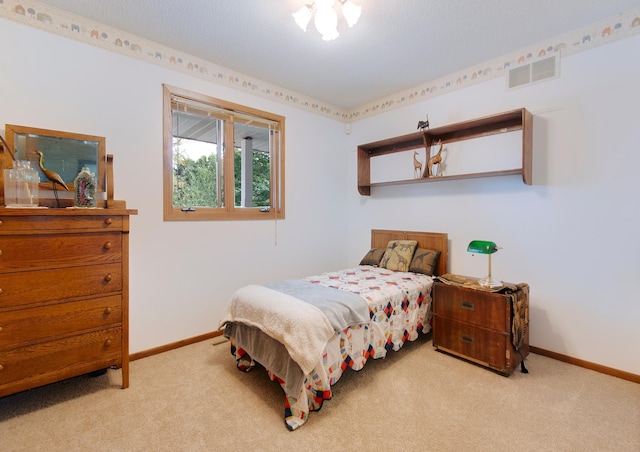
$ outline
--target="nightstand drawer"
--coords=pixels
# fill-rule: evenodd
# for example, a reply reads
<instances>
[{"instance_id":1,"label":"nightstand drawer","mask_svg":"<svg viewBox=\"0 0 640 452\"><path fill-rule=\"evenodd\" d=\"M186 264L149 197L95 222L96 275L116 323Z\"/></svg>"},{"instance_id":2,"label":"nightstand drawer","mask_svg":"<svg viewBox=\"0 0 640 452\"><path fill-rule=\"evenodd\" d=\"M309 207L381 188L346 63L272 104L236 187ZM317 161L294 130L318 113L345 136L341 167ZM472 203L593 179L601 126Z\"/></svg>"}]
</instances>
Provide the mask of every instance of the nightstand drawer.
<instances>
[{"instance_id":1,"label":"nightstand drawer","mask_svg":"<svg viewBox=\"0 0 640 452\"><path fill-rule=\"evenodd\" d=\"M467 324L440 317L434 317L434 330L438 331L437 338L434 337L433 344L440 350L454 354L491 368L500 372L509 374L507 362L511 359L505 355L511 354L510 337L501 333L494 332Z\"/></svg>"},{"instance_id":2,"label":"nightstand drawer","mask_svg":"<svg viewBox=\"0 0 640 452\"><path fill-rule=\"evenodd\" d=\"M504 295L439 283L434 286L434 315L472 324L503 333L511 332L510 317L510 307Z\"/></svg>"}]
</instances>

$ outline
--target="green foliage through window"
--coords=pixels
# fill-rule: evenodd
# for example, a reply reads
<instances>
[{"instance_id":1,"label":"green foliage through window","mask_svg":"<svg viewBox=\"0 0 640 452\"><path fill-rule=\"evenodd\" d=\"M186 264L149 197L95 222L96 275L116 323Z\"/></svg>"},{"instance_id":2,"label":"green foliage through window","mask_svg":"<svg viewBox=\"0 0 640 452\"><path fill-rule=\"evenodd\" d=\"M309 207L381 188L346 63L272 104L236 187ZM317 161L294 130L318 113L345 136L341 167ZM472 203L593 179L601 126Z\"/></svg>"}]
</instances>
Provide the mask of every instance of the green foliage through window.
<instances>
[{"instance_id":1,"label":"green foliage through window","mask_svg":"<svg viewBox=\"0 0 640 452\"><path fill-rule=\"evenodd\" d=\"M216 175L217 171L216 155L213 153L208 156L204 155L200 157L195 161L187 155L179 152L174 152L174 171L173 204L178 207L192 207L196 206L205 207L218 207ZM181 143L188 140L178 138L174 140L174 149L180 149Z\"/></svg>"}]
</instances>

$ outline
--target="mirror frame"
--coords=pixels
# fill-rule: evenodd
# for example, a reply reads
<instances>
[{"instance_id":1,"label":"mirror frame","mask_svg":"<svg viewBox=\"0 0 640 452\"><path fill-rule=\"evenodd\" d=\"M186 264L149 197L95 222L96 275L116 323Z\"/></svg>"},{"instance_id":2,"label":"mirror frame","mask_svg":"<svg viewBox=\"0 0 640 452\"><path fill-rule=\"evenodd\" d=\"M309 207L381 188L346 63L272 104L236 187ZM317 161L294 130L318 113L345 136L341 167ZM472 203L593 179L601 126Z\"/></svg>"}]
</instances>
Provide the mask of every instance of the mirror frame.
<instances>
[{"instance_id":1,"label":"mirror frame","mask_svg":"<svg viewBox=\"0 0 640 452\"><path fill-rule=\"evenodd\" d=\"M20 154L16 147L16 135L38 135L44 137L48 137L79 141L97 142L97 165L96 176L97 182L96 191L101 192L106 192L106 169L105 165L106 157L106 141L105 137L82 134L38 128L10 124L6 124L5 128L6 142L16 160L30 160L25 156ZM41 180L39 188L46 190L52 190L51 182L45 179L44 181ZM73 183L74 175L72 180L64 180L70 190L74 189ZM9 160L5 158L5 167L9 167Z\"/></svg>"}]
</instances>

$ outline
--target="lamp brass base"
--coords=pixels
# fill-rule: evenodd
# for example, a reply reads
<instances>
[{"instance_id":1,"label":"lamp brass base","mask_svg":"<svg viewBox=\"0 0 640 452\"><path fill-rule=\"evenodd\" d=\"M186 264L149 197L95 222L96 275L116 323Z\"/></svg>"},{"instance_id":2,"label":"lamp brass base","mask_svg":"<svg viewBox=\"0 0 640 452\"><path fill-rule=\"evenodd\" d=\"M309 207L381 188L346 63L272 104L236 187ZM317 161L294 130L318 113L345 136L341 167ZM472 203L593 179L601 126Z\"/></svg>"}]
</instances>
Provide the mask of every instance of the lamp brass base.
<instances>
[{"instance_id":1,"label":"lamp brass base","mask_svg":"<svg viewBox=\"0 0 640 452\"><path fill-rule=\"evenodd\" d=\"M503 286L503 285L502 281L497 280L490 276L486 276L488 277L483 278L478 281L481 286L483 287L494 288Z\"/></svg>"}]
</instances>

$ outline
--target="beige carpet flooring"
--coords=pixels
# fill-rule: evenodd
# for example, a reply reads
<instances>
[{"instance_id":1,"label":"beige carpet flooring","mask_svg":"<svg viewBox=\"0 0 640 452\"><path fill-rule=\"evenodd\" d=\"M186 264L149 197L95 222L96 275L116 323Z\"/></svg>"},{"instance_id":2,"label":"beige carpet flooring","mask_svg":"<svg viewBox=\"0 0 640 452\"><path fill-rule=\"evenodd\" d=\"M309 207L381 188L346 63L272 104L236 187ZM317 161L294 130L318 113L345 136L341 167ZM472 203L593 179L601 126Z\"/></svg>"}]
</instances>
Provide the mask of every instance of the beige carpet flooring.
<instances>
[{"instance_id":1,"label":"beige carpet flooring","mask_svg":"<svg viewBox=\"0 0 640 452\"><path fill-rule=\"evenodd\" d=\"M370 361L361 372L347 371L334 388L334 395L320 411L311 413L308 422L297 431L289 432L283 422L284 395L261 367L247 374L237 371L227 343L214 346L212 341L205 341L131 363L131 388L120 390L120 371L111 370L100 378L80 377L0 399L0 451L218 451L260 450L337 451L348 450L401 451L640 451L640 385L533 354L525 360L530 374L521 374L518 368L509 379L434 350L428 335L381 360Z\"/></svg>"}]
</instances>

